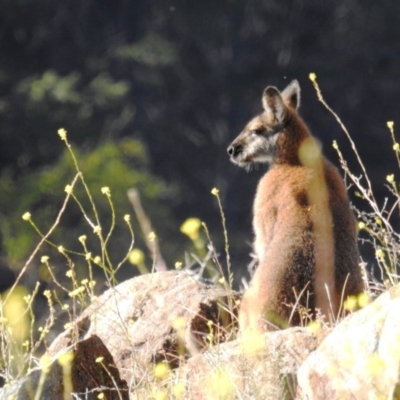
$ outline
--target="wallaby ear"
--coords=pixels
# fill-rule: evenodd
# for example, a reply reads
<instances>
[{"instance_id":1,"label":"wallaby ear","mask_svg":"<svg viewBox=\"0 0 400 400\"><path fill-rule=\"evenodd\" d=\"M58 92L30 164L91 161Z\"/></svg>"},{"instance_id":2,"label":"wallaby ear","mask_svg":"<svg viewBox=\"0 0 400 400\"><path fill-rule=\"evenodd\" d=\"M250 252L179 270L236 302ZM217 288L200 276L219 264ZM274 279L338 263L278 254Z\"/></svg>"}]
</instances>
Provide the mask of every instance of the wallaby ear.
<instances>
[{"instance_id":1,"label":"wallaby ear","mask_svg":"<svg viewBox=\"0 0 400 400\"><path fill-rule=\"evenodd\" d=\"M299 109L300 103L300 86L297 80L293 80L282 92L281 94L283 99L287 105L295 110Z\"/></svg>"},{"instance_id":2,"label":"wallaby ear","mask_svg":"<svg viewBox=\"0 0 400 400\"><path fill-rule=\"evenodd\" d=\"M276 87L268 86L263 93L262 101L263 107L266 112L271 114L278 123L282 123L284 116L284 107L283 100L279 91Z\"/></svg>"}]
</instances>

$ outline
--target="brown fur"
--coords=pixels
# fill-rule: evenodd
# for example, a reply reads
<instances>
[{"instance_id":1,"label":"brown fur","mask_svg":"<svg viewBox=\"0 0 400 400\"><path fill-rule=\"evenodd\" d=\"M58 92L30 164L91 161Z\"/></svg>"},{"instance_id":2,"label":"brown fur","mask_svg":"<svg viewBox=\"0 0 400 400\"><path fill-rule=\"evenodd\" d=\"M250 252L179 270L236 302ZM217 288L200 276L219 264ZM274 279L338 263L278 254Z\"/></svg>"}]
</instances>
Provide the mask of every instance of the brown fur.
<instances>
[{"instance_id":1,"label":"brown fur","mask_svg":"<svg viewBox=\"0 0 400 400\"><path fill-rule=\"evenodd\" d=\"M274 87L265 88L262 100L264 112L250 121L242 132L227 149L232 161L240 166L247 167L255 162L268 162L272 166L259 182L255 199L253 226L255 234L254 249L258 259L258 266L249 288L244 295L239 314L240 330L255 329L269 329L273 326L283 327L302 324L301 309L308 309L314 317L318 309L330 321L338 317L344 299L350 295L356 295L362 292L363 286L358 260L356 221L351 211L344 184L336 168L322 156L319 145L313 138L297 112L300 98L300 86L295 80L281 93Z\"/></svg>"}]
</instances>

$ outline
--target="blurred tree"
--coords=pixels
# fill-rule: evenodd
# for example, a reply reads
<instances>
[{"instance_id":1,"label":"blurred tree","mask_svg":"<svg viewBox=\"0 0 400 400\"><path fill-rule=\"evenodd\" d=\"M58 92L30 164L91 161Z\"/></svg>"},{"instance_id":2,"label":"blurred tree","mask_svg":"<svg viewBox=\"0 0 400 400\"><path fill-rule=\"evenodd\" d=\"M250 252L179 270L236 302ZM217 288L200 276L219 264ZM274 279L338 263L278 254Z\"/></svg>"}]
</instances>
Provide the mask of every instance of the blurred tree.
<instances>
[{"instance_id":1,"label":"blurred tree","mask_svg":"<svg viewBox=\"0 0 400 400\"><path fill-rule=\"evenodd\" d=\"M347 159L352 162L344 137L336 123L319 105L307 77L311 71L316 72L329 101L342 117L358 141L361 154L368 161L374 182L384 182L384 176L394 168L394 159L376 157L376 147L390 146L389 136L383 136L385 121L396 117L400 82L398 78L400 45L397 39L399 34L400 2L377 3L371 0L337 0L330 2L295 0L283 3L277 0L252 0L245 2L226 0L194 2L183 1L75 0L64 2L53 0L4 0L0 4L0 172L12 182L21 177L19 185L28 185L28 176L33 177L36 169L55 164L62 147L53 134L60 126L66 127L75 145L94 149L99 143L133 136L145 144L149 152L149 172L160 177L176 190L164 203L172 212L177 226L187 218L194 216L206 221L217 244L221 244L219 212L209 192L212 187L218 186L226 208L234 268L243 270L251 240L251 205L256 183L262 170L248 175L230 164L225 152L227 144L239 131L249 117L259 110L261 90L269 83L282 87L293 78L299 78L303 90L301 111L312 130L324 142L327 155L335 161L336 157L331 150L332 139L339 140ZM19 189L23 194L35 188Z\"/></svg>"},{"instance_id":2,"label":"blurred tree","mask_svg":"<svg viewBox=\"0 0 400 400\"><path fill-rule=\"evenodd\" d=\"M130 188L136 188L141 195L145 209L153 218L154 227L159 235L166 238L174 237L174 230L169 211L162 204L161 198L168 198L168 189L162 181L151 176L148 171L148 161L145 149L138 141L126 138L114 143L105 143L90 151L74 151L80 167L95 202L104 233L108 231L111 225L112 213L106 197L101 192L102 187L109 186L111 193L111 197L116 215L116 227L109 244L109 251L113 263L118 264L127 254L130 242L130 233L123 220L125 214L132 214L132 223L134 227L136 246L144 247L139 228L135 220L133 210L127 199L126 191ZM44 167L15 179L5 170L0 179L0 210L8 210L0 213L0 229L4 235L4 245L10 261L15 265L24 262L40 239L38 235L28 223L20 217L28 210L33 220L43 234L47 232L55 220L66 195L64 189L70 183L76 172L69 152L65 150L56 164L51 167ZM83 252L82 246L77 239L82 235L86 235L88 247L94 256L100 254L100 246L97 238L75 200L71 199L58 227L49 239L54 244L74 251ZM82 184L78 182L73 192L82 205L87 217L96 225L96 220L88 197ZM65 264L57 249L47 245L41 250L56 263ZM163 248L169 260L174 254L176 250L171 242L165 239ZM20 199L16 204L15 199Z\"/></svg>"}]
</instances>

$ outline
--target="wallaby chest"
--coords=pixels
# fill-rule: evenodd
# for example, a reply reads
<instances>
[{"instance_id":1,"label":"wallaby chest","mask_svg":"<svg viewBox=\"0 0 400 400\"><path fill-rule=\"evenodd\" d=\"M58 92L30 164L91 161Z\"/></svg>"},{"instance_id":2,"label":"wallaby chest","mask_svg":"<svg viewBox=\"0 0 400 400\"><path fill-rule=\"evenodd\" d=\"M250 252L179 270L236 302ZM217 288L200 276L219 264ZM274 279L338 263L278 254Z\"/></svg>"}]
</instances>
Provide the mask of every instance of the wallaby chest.
<instances>
[{"instance_id":1,"label":"wallaby chest","mask_svg":"<svg viewBox=\"0 0 400 400\"><path fill-rule=\"evenodd\" d=\"M258 185L253 207L253 227L255 235L255 250L259 258L262 258L274 238L281 236L286 236L287 232L293 232L293 239L311 224L310 218L310 209L308 203L307 193L310 177L310 172L305 168L301 166L294 166L281 165L277 166L273 166L261 179ZM281 243L283 251L288 243Z\"/></svg>"}]
</instances>

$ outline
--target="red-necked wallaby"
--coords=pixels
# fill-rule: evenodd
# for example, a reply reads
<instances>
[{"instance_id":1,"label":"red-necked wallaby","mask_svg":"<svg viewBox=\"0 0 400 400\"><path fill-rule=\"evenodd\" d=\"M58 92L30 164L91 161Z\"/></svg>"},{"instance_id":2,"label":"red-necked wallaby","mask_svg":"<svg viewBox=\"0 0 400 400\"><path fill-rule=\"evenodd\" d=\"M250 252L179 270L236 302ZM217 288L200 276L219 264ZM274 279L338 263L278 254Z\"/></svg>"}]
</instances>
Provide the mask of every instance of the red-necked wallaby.
<instances>
[{"instance_id":1,"label":"red-necked wallaby","mask_svg":"<svg viewBox=\"0 0 400 400\"><path fill-rule=\"evenodd\" d=\"M284 327L301 324L305 309L314 316L318 309L329 322L338 317L344 300L350 295L357 295L363 291L363 283L358 263L357 234L356 222L350 207L345 186L336 168L322 156L319 145L313 138L297 112L300 101L300 88L297 81L293 81L280 93L277 88L270 86L265 89L262 97L263 113L253 118L228 148L228 153L233 163L246 168L253 163L268 163L272 166L259 182L255 199L253 226L255 234L254 249L259 263L248 289L244 294L239 313L240 330L269 330L273 327Z\"/></svg>"}]
</instances>

